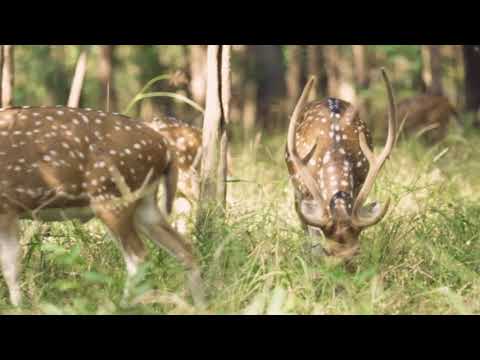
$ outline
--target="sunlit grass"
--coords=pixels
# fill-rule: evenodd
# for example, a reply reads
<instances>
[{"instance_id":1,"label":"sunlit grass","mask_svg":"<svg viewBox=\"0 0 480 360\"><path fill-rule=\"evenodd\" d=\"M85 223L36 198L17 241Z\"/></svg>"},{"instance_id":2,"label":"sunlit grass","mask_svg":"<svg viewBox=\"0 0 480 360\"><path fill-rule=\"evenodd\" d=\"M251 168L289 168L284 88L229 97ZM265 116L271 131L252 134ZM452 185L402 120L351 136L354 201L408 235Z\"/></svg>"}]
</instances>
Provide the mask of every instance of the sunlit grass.
<instances>
[{"instance_id":1,"label":"sunlit grass","mask_svg":"<svg viewBox=\"0 0 480 360\"><path fill-rule=\"evenodd\" d=\"M209 229L196 232L192 221L190 237L200 256L209 299L208 313L221 314L464 314L480 312L480 289L478 278L480 270L480 187L479 136L471 130L454 130L444 142L428 148L412 140L399 143L376 183L372 197L381 200L392 197L391 209L383 221L361 234L362 245L355 272L351 273L342 267L333 268L309 257L302 248L306 239L293 208L293 197L284 162L284 137L274 137L256 147L252 144L234 144L234 167L229 188L227 220L213 219ZM0 313L67 314L192 314L197 312L185 287L183 269L177 261L148 242L151 256L138 276L134 302L126 307L121 301L125 273L122 256L98 220L85 225L74 222L58 223L47 226L32 222L24 222L22 288L26 298L24 308L17 310L8 305L5 283L0 281Z\"/></svg>"}]
</instances>

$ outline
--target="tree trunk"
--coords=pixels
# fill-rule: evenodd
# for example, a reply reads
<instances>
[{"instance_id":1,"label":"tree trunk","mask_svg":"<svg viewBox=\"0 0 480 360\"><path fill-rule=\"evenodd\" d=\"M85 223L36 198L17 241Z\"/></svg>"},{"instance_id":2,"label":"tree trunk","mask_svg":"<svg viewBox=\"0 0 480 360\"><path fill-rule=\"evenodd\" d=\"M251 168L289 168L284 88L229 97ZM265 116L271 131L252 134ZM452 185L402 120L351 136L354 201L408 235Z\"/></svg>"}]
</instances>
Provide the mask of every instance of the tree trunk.
<instances>
[{"instance_id":1,"label":"tree trunk","mask_svg":"<svg viewBox=\"0 0 480 360\"><path fill-rule=\"evenodd\" d=\"M456 96L455 101L457 108L464 108L465 104L464 77L464 70L465 68L463 52L463 45L453 45L454 56L455 66L455 80Z\"/></svg>"},{"instance_id":2,"label":"tree trunk","mask_svg":"<svg viewBox=\"0 0 480 360\"><path fill-rule=\"evenodd\" d=\"M284 115L285 111L284 101L286 92L285 75L285 70L283 60L282 50L280 45L254 45L249 47L253 54L255 65L255 71L257 83L257 121L268 131L279 127L285 125L281 120L287 120Z\"/></svg>"},{"instance_id":3,"label":"tree trunk","mask_svg":"<svg viewBox=\"0 0 480 360\"><path fill-rule=\"evenodd\" d=\"M325 61L325 65L327 76L327 93L329 97L338 97L339 89L339 77L337 65L339 60L339 55L335 45L324 45L323 49Z\"/></svg>"},{"instance_id":4,"label":"tree trunk","mask_svg":"<svg viewBox=\"0 0 480 360\"><path fill-rule=\"evenodd\" d=\"M254 55L255 51L252 45L245 45L240 53L237 52L237 58L240 58L241 62L241 67L243 75L241 91L241 96L237 96L242 98L242 116L243 138L244 141L248 141L251 137L255 129L257 117L257 91L258 83L255 77L256 63Z\"/></svg>"},{"instance_id":5,"label":"tree trunk","mask_svg":"<svg viewBox=\"0 0 480 360\"><path fill-rule=\"evenodd\" d=\"M225 184L220 184L226 180L226 169L220 167L222 166L226 167L226 161L222 160L222 150L226 158L227 147L226 128L228 118L230 91L229 87L230 75L228 74L230 70L229 60L230 46L226 45L208 45L207 52L207 85L205 115L203 125L201 174L199 206L197 219L199 223L205 219L205 211L219 205L224 209L225 207L224 188Z\"/></svg>"},{"instance_id":6,"label":"tree trunk","mask_svg":"<svg viewBox=\"0 0 480 360\"><path fill-rule=\"evenodd\" d=\"M422 74L423 80L426 86L426 92L433 95L443 95L442 74L441 47L438 45L423 45L422 48L422 55L423 65Z\"/></svg>"},{"instance_id":7,"label":"tree trunk","mask_svg":"<svg viewBox=\"0 0 480 360\"><path fill-rule=\"evenodd\" d=\"M322 50L320 45L307 45L307 78L310 78L310 76L315 76L317 80L314 87L311 92L310 100L319 99L320 96L324 96L326 93L326 88L327 84L326 73L323 65L324 63L322 54Z\"/></svg>"},{"instance_id":8,"label":"tree trunk","mask_svg":"<svg viewBox=\"0 0 480 360\"><path fill-rule=\"evenodd\" d=\"M230 129L233 124L240 126L242 125L242 112L244 107L245 97L245 90L247 66L248 61L247 56L247 49L246 45L232 45L230 51L235 54L236 61L234 70L232 63L231 78L231 89L230 118L231 122ZM229 133L229 139L230 141L236 137L241 138L243 134L241 131Z\"/></svg>"},{"instance_id":9,"label":"tree trunk","mask_svg":"<svg viewBox=\"0 0 480 360\"><path fill-rule=\"evenodd\" d=\"M193 100L202 106L205 104L206 79L207 74L206 71L206 60L207 56L206 51L206 47L203 45L190 45L190 91L192 95Z\"/></svg>"},{"instance_id":10,"label":"tree trunk","mask_svg":"<svg viewBox=\"0 0 480 360\"><path fill-rule=\"evenodd\" d=\"M230 121L231 89L231 69L230 67L231 45L223 45L221 53L221 74L220 72L221 79L221 100L223 119L221 126L220 153L219 173L218 178L219 180L217 197L222 203L225 211L226 210L227 190L228 162L229 147L228 136L228 129Z\"/></svg>"},{"instance_id":11,"label":"tree trunk","mask_svg":"<svg viewBox=\"0 0 480 360\"><path fill-rule=\"evenodd\" d=\"M439 45L429 45L430 53L430 60L431 62L432 76L431 93L435 95L444 95L442 79L443 73L442 67L441 46Z\"/></svg>"},{"instance_id":12,"label":"tree trunk","mask_svg":"<svg viewBox=\"0 0 480 360\"><path fill-rule=\"evenodd\" d=\"M354 76L356 84L356 88L359 90L360 94L364 91L368 89L369 83L368 58L367 49L365 45L352 45L353 62L354 70ZM357 100L357 104L359 111L360 118L367 122L369 118L369 112L371 107L370 98L364 94L361 94L364 96L359 96Z\"/></svg>"},{"instance_id":13,"label":"tree trunk","mask_svg":"<svg viewBox=\"0 0 480 360\"><path fill-rule=\"evenodd\" d=\"M289 45L288 50L287 77L287 93L288 99L287 103L288 109L292 109L289 111L293 111L293 108L298 100L301 92L302 74L302 50L303 50L301 45Z\"/></svg>"},{"instance_id":14,"label":"tree trunk","mask_svg":"<svg viewBox=\"0 0 480 360\"><path fill-rule=\"evenodd\" d=\"M2 99L2 88L1 83L2 85L2 79L3 59L3 45L0 45L0 108L2 105L1 101Z\"/></svg>"},{"instance_id":15,"label":"tree trunk","mask_svg":"<svg viewBox=\"0 0 480 360\"><path fill-rule=\"evenodd\" d=\"M356 98L355 89L353 85L353 67L346 57L342 56L338 45L327 45L322 48L324 48L325 66L327 70L328 86L328 97L336 97L355 104Z\"/></svg>"},{"instance_id":16,"label":"tree trunk","mask_svg":"<svg viewBox=\"0 0 480 360\"><path fill-rule=\"evenodd\" d=\"M365 45L352 45L353 59L354 66L355 72L355 78L358 87L363 89L368 88L369 82L367 63L367 53Z\"/></svg>"},{"instance_id":17,"label":"tree trunk","mask_svg":"<svg viewBox=\"0 0 480 360\"><path fill-rule=\"evenodd\" d=\"M98 76L101 83L101 94L102 98L101 103L105 105L106 110L112 112L118 111L118 103L116 91L114 84L113 73L113 68L115 60L115 45L104 45L100 47L100 57L99 61Z\"/></svg>"},{"instance_id":18,"label":"tree trunk","mask_svg":"<svg viewBox=\"0 0 480 360\"><path fill-rule=\"evenodd\" d=\"M257 115L257 83L252 79L247 79L244 88L244 99L242 115L243 117L243 130L244 140L250 139L255 127Z\"/></svg>"},{"instance_id":19,"label":"tree trunk","mask_svg":"<svg viewBox=\"0 0 480 360\"><path fill-rule=\"evenodd\" d=\"M74 76L73 78L67 105L70 107L79 107L82 89L87 67L87 50L81 50L76 66Z\"/></svg>"},{"instance_id":20,"label":"tree trunk","mask_svg":"<svg viewBox=\"0 0 480 360\"><path fill-rule=\"evenodd\" d=\"M3 61L2 68L2 89L1 94L2 98L2 107L12 106L13 102L14 75L14 45L3 45L2 48Z\"/></svg>"},{"instance_id":21,"label":"tree trunk","mask_svg":"<svg viewBox=\"0 0 480 360\"><path fill-rule=\"evenodd\" d=\"M475 126L480 126L480 118L478 115L480 108L480 45L463 45L465 80L465 106L467 111L476 113Z\"/></svg>"}]
</instances>

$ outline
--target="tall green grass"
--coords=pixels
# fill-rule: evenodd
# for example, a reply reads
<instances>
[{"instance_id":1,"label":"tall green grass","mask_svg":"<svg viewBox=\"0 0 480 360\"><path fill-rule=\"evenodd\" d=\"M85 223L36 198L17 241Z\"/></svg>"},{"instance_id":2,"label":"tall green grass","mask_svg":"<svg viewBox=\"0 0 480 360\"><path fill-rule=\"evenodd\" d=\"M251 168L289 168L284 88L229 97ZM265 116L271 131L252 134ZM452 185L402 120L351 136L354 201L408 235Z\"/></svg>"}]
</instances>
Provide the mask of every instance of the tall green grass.
<instances>
[{"instance_id":1,"label":"tall green grass","mask_svg":"<svg viewBox=\"0 0 480 360\"><path fill-rule=\"evenodd\" d=\"M361 234L361 254L357 257L355 273L349 272L342 266L332 267L310 257L302 248L306 240L294 210L292 191L284 162L284 136L271 137L255 148L253 144L233 144L234 165L232 180L229 184L227 219L211 219L209 229L196 229L191 221L189 239L193 242L200 257L209 299L208 313L221 314L467 314L480 312L480 188L479 135L470 129L464 132L454 129L446 140L430 148L412 140L399 143L376 183L372 196L380 200L392 197L391 209L382 222ZM85 225L74 222L57 223L49 226L27 221L22 222L24 255L23 259L22 288L27 301L23 308L15 309L8 305L5 283L0 279L0 313L69 314L197 314L185 286L183 269L177 261L148 242L150 256L136 280L134 301L129 305L122 304L122 289L126 274L119 250L99 222L94 220Z\"/></svg>"}]
</instances>

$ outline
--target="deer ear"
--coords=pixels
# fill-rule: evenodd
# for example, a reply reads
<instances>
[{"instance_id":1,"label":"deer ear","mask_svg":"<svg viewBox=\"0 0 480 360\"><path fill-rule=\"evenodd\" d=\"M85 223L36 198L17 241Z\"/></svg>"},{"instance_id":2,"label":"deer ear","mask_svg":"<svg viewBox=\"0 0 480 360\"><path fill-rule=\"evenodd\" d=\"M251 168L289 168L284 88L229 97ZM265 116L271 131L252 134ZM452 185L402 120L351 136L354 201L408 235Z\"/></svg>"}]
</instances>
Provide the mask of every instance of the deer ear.
<instances>
[{"instance_id":1,"label":"deer ear","mask_svg":"<svg viewBox=\"0 0 480 360\"><path fill-rule=\"evenodd\" d=\"M359 209L358 213L359 217L364 218L368 218L377 217L380 213L382 211L382 207L380 205L377 201L375 201L371 203L366 205Z\"/></svg>"},{"instance_id":2,"label":"deer ear","mask_svg":"<svg viewBox=\"0 0 480 360\"><path fill-rule=\"evenodd\" d=\"M318 141L313 145L313 147L312 148L303 159L302 161L305 165L308 164L308 163L314 154L317 147Z\"/></svg>"},{"instance_id":3,"label":"deer ear","mask_svg":"<svg viewBox=\"0 0 480 360\"><path fill-rule=\"evenodd\" d=\"M323 218L325 215L324 210L322 204L317 201L313 200L302 200L300 204L300 210L303 215L304 216L308 218L317 219Z\"/></svg>"}]
</instances>

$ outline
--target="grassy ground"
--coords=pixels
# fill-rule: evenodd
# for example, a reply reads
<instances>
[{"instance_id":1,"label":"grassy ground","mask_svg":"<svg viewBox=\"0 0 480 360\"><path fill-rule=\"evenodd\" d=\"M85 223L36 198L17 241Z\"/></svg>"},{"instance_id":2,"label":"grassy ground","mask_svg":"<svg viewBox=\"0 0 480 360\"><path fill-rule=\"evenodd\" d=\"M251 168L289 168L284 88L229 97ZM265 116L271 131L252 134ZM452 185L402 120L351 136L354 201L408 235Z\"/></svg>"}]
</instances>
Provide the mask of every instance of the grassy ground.
<instances>
[{"instance_id":1,"label":"grassy ground","mask_svg":"<svg viewBox=\"0 0 480 360\"><path fill-rule=\"evenodd\" d=\"M383 170L374 190L375 197L382 199L392 196L391 210L382 222L364 232L361 237L362 251L357 260L358 266L356 273L349 273L342 267L332 268L304 254L303 245L306 240L293 209L293 197L283 159L284 137L274 137L256 149L249 146L236 147L234 154L234 178L240 181L230 183L229 214L227 222L213 221L213 226L200 234L191 227L191 236L201 256L205 280L210 299L208 313L222 314L459 314L480 312L480 180L479 133L452 131L447 140L432 148L426 148L414 141L401 143ZM196 313L184 284L184 271L175 260L149 243L151 256L138 277L135 302L127 307L120 305L125 273L122 257L101 224L95 220L84 226L73 222L59 223L48 226L33 222L24 222L22 287L26 300L24 307L18 310L8 306L5 283L0 279L0 313L55 314L185 314Z\"/></svg>"}]
</instances>

